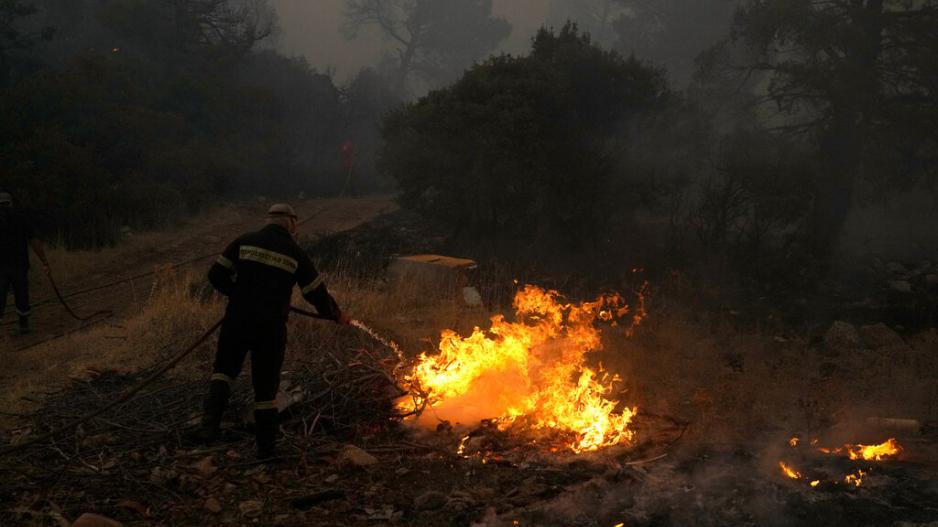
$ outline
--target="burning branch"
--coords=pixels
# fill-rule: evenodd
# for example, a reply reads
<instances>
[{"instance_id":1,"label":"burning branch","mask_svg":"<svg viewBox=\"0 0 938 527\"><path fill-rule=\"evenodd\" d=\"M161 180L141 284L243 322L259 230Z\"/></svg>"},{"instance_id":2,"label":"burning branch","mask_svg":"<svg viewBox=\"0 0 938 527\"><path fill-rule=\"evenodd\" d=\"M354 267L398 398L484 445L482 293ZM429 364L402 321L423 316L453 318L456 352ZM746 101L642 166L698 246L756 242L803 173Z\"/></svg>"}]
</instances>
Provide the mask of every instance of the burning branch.
<instances>
[{"instance_id":1,"label":"burning branch","mask_svg":"<svg viewBox=\"0 0 938 527\"><path fill-rule=\"evenodd\" d=\"M551 430L571 434L574 438L567 446L576 453L630 441L633 433L628 427L637 410L628 407L617 412L619 401L606 398L620 378L586 366L585 353L601 349L601 334L595 325L597 321L615 324L618 319L631 317L627 335L645 317L644 288L639 293L639 307L633 311L619 295L604 295L594 301L577 304L561 303L559 293L528 285L513 299L517 322L509 322L501 315L494 316L487 332L477 328L466 338L449 329L442 333L437 355L422 354L402 382L409 389L409 396L398 401L397 408L420 423L424 410L430 410L438 419L469 424L487 419L497 422L500 429L527 427L536 430Z\"/></svg>"}]
</instances>

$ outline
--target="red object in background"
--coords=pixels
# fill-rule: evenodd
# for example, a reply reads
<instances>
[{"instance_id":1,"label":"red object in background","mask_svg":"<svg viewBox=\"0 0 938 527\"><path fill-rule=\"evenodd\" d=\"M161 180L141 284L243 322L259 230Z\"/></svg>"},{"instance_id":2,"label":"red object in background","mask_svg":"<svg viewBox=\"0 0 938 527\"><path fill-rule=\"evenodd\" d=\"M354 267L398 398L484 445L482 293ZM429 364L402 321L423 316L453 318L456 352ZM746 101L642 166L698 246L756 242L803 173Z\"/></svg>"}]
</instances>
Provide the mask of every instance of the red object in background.
<instances>
[{"instance_id":1,"label":"red object in background","mask_svg":"<svg viewBox=\"0 0 938 527\"><path fill-rule=\"evenodd\" d=\"M342 145L341 149L342 165L347 169L351 169L353 165L354 153L354 145L351 140L346 140Z\"/></svg>"}]
</instances>

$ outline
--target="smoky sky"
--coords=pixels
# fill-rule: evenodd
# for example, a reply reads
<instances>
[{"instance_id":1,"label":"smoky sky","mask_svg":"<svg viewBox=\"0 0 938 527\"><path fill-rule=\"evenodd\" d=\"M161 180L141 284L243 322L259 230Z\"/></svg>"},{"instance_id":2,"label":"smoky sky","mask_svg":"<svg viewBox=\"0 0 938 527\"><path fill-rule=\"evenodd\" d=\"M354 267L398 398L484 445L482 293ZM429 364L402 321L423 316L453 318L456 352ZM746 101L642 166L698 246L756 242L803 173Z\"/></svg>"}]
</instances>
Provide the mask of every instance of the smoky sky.
<instances>
[{"instance_id":1,"label":"smoky sky","mask_svg":"<svg viewBox=\"0 0 938 527\"><path fill-rule=\"evenodd\" d=\"M355 39L349 40L342 33L344 0L271 0L279 15L280 32L276 41L277 48L289 55L305 56L311 66L321 71L334 70L336 81L341 83L347 80L362 68L377 63L390 46L373 27L363 32ZM502 44L499 51L517 54L525 52L534 33L549 18L551 0L494 0L494 13L508 20L512 24L513 32Z\"/></svg>"}]
</instances>

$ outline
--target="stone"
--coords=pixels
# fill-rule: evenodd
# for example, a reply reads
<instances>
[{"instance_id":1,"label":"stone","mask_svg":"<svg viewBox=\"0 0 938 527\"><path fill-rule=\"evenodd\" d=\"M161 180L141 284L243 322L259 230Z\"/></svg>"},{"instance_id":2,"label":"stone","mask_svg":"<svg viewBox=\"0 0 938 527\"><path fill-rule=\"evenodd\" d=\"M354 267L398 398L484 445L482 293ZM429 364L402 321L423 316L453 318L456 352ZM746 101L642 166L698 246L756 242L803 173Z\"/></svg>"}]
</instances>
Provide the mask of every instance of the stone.
<instances>
[{"instance_id":1,"label":"stone","mask_svg":"<svg viewBox=\"0 0 938 527\"><path fill-rule=\"evenodd\" d=\"M470 307L480 307L483 305L483 301L481 295L478 290L474 287L469 286L462 289L463 300L465 304Z\"/></svg>"},{"instance_id":2,"label":"stone","mask_svg":"<svg viewBox=\"0 0 938 527\"><path fill-rule=\"evenodd\" d=\"M460 491L453 491L448 497L445 505L445 509L450 511L459 512L473 508L476 504L476 502L472 495L466 492Z\"/></svg>"},{"instance_id":3,"label":"stone","mask_svg":"<svg viewBox=\"0 0 938 527\"><path fill-rule=\"evenodd\" d=\"M439 509L445 506L448 500L446 495L441 492L431 490L419 495L414 501L414 507L418 510L423 510L423 511Z\"/></svg>"},{"instance_id":4,"label":"stone","mask_svg":"<svg viewBox=\"0 0 938 527\"><path fill-rule=\"evenodd\" d=\"M219 514L222 510L222 506L220 502L214 497L209 497L204 503L204 509L214 514Z\"/></svg>"},{"instance_id":5,"label":"stone","mask_svg":"<svg viewBox=\"0 0 938 527\"><path fill-rule=\"evenodd\" d=\"M898 262L893 261L886 264L886 269L889 273L896 274L905 274L907 271L906 267L902 264Z\"/></svg>"},{"instance_id":6,"label":"stone","mask_svg":"<svg viewBox=\"0 0 938 527\"><path fill-rule=\"evenodd\" d=\"M889 286L891 290L902 293L912 293L912 286L910 282L905 280L889 280Z\"/></svg>"},{"instance_id":7,"label":"stone","mask_svg":"<svg viewBox=\"0 0 938 527\"><path fill-rule=\"evenodd\" d=\"M863 343L857 329L851 324L841 321L835 321L824 335L824 342L827 347L833 349L857 349L863 347Z\"/></svg>"},{"instance_id":8,"label":"stone","mask_svg":"<svg viewBox=\"0 0 938 527\"><path fill-rule=\"evenodd\" d=\"M199 475L204 478L208 478L212 476L218 469L214 464L214 460L212 456L206 456L191 466L199 473Z\"/></svg>"},{"instance_id":9,"label":"stone","mask_svg":"<svg viewBox=\"0 0 938 527\"><path fill-rule=\"evenodd\" d=\"M283 387L281 387L276 395L275 402L276 400L277 409L279 413L283 413L292 406L297 403L302 402L304 395L302 389L298 389L289 391Z\"/></svg>"},{"instance_id":10,"label":"stone","mask_svg":"<svg viewBox=\"0 0 938 527\"><path fill-rule=\"evenodd\" d=\"M539 482L536 477L533 476L526 479L517 487L519 495L523 498L528 498L540 496L550 489L546 484Z\"/></svg>"},{"instance_id":11,"label":"stone","mask_svg":"<svg viewBox=\"0 0 938 527\"><path fill-rule=\"evenodd\" d=\"M387 276L389 284L402 291L408 291L425 296L439 297L443 295L457 295L462 287L467 286L469 274L478 267L474 260L431 254L421 254L393 258L390 262L387 269Z\"/></svg>"},{"instance_id":12,"label":"stone","mask_svg":"<svg viewBox=\"0 0 938 527\"><path fill-rule=\"evenodd\" d=\"M316 492L291 500L290 505L295 509L308 510L319 504L331 501L342 499L345 497L345 492L339 489L328 489Z\"/></svg>"},{"instance_id":13,"label":"stone","mask_svg":"<svg viewBox=\"0 0 938 527\"><path fill-rule=\"evenodd\" d=\"M243 501L238 506L241 513L244 517L253 518L260 516L263 510L263 502L256 500L249 500Z\"/></svg>"},{"instance_id":14,"label":"stone","mask_svg":"<svg viewBox=\"0 0 938 527\"><path fill-rule=\"evenodd\" d=\"M81 446L85 448L91 448L91 449L103 447L114 443L117 439L112 434L106 433L102 433L85 437L81 442Z\"/></svg>"},{"instance_id":15,"label":"stone","mask_svg":"<svg viewBox=\"0 0 938 527\"><path fill-rule=\"evenodd\" d=\"M883 323L877 323L879 324L863 326L859 329L859 333L864 344L869 348L875 350L888 350L903 349L907 347L905 342L900 335Z\"/></svg>"},{"instance_id":16,"label":"stone","mask_svg":"<svg viewBox=\"0 0 938 527\"><path fill-rule=\"evenodd\" d=\"M339 465L349 465L359 467L364 467L374 465L378 463L378 459L361 449L353 445L346 445L339 454L337 461Z\"/></svg>"},{"instance_id":17,"label":"stone","mask_svg":"<svg viewBox=\"0 0 938 527\"><path fill-rule=\"evenodd\" d=\"M124 509L135 512L142 516L148 516L149 511L147 507L143 504L135 500L123 500L115 505L119 508Z\"/></svg>"},{"instance_id":18,"label":"stone","mask_svg":"<svg viewBox=\"0 0 938 527\"><path fill-rule=\"evenodd\" d=\"M122 527L123 524L108 517L92 513L84 513L72 523L72 527Z\"/></svg>"}]
</instances>

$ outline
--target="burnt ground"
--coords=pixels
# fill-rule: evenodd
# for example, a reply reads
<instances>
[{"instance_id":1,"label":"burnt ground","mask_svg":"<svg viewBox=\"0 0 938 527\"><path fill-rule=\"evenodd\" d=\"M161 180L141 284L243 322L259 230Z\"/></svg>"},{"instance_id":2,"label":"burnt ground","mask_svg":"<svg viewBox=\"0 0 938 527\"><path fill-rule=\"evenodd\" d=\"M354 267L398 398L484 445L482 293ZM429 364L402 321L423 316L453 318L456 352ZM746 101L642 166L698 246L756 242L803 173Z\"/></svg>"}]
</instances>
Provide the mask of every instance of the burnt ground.
<instances>
[{"instance_id":1,"label":"burnt ground","mask_svg":"<svg viewBox=\"0 0 938 527\"><path fill-rule=\"evenodd\" d=\"M287 390L307 397L284 413L284 458L277 464L258 464L253 460L250 427L238 418L249 395L242 383L220 446L194 450L180 441L178 419L193 421L198 413L199 384L170 378L149 389L140 400L55 442L32 447L4 460L2 486L3 525L58 525L57 517L72 519L90 510L130 525L326 525L495 526L528 525L560 526L751 525L925 525L938 519L938 483L933 466L914 461L862 462L792 450L785 458L823 483L816 488L780 475L769 452L791 447L767 444L758 448L685 440L686 424L651 416L638 418L636 444L581 456L532 445L521 437L477 428L462 455L455 454L462 435L449 429L418 434L379 417L388 413L379 402L388 383L363 377L364 368L345 376L357 389L334 388L326 399L311 393L325 386L313 376L293 376ZM144 377L104 373L53 396L32 420L38 431L121 393ZM841 476L861 469L869 473L861 487L845 484Z\"/></svg>"},{"instance_id":2,"label":"burnt ground","mask_svg":"<svg viewBox=\"0 0 938 527\"><path fill-rule=\"evenodd\" d=\"M634 443L578 456L562 449L563 438L501 432L485 427L416 432L392 417L391 402L397 391L386 375L394 366L393 356L379 345L348 332L329 339L314 334L290 345L296 360L287 366L285 392L293 403L283 412L284 457L276 464L254 462L250 423L243 417L250 390L241 378L222 444L206 449L187 446L179 433L196 421L205 380L182 372L163 378L129 403L52 441L44 441L0 458L0 525L64 525L85 512L95 512L131 525L337 525L488 526L841 525L912 526L938 523L938 367L938 337L933 330L914 333L891 325L841 326L805 331L794 326L773 325L767 333L752 333L731 313L679 315L679 309L660 298L648 305L652 316L632 340L610 339L603 360L626 379L621 398L639 407ZM133 373L94 372L47 396L39 409L18 416L20 425L3 431L3 444L23 442L113 400L147 376L147 370ZM446 246L417 223L400 225L394 215L316 246L321 258L328 258L327 243L344 251L350 242L376 266L393 253L433 251ZM826 446L896 437L905 449L897 459L864 462L820 453L806 442L816 436ZM415 319L408 330L432 338L441 321ZM904 424L892 428L868 425L870 417L902 418ZM786 477L778 467L782 459L803 474L798 480ZM864 471L860 487L843 478ZM805 439L797 448L787 444L793 433ZM394 323L379 324L395 338ZM199 357L207 361L211 350L201 349Z\"/></svg>"}]
</instances>

